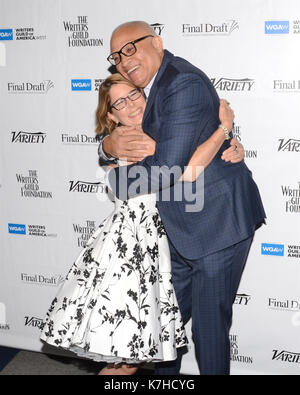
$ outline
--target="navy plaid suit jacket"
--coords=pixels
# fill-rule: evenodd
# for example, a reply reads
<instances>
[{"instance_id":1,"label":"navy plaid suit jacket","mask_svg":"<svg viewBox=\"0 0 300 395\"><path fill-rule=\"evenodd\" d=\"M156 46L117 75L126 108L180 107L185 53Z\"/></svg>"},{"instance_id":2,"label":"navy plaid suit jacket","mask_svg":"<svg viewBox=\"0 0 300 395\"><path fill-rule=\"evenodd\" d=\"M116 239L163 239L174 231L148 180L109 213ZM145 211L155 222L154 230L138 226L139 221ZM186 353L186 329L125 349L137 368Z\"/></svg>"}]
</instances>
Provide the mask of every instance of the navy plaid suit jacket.
<instances>
[{"instance_id":1,"label":"navy plaid suit jacket","mask_svg":"<svg viewBox=\"0 0 300 395\"><path fill-rule=\"evenodd\" d=\"M243 161L237 164L226 163L221 158L222 152L228 147L230 142L226 141L204 173L204 208L198 212L186 212L186 206L191 201L175 201L172 191L174 187L169 185L171 201L162 201L158 195L157 206L168 236L179 253L187 259L197 259L233 245L253 235L255 229L264 222L265 214L258 189L249 170ZM197 147L209 138L218 127L219 98L209 78L200 70L182 58L177 57L165 50L163 61L151 89L143 119L143 130L156 141L156 153L137 163L146 171L140 180L151 187L151 191L159 194L163 184L162 178L151 177L151 167L156 166L180 166L183 171ZM134 165L120 167L108 175L117 197L123 200L133 196L128 194L131 184L136 180L128 177L128 173ZM126 190L118 187L127 184Z\"/></svg>"}]
</instances>

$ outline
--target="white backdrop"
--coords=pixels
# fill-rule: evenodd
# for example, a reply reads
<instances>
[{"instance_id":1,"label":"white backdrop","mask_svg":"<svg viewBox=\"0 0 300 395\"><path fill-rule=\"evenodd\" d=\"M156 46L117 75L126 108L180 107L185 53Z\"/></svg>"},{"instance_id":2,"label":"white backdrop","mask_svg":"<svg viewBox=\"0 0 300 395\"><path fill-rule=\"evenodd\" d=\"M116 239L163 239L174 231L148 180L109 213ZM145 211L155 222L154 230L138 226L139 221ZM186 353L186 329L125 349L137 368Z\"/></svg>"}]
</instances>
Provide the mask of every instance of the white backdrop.
<instances>
[{"instance_id":1,"label":"white backdrop","mask_svg":"<svg viewBox=\"0 0 300 395\"><path fill-rule=\"evenodd\" d=\"M259 186L268 216L268 224L257 232L234 306L234 320L231 332L232 352L232 374L299 374L300 358L300 144L299 121L300 89L300 5L298 0L283 2L279 0L188 0L123 1L119 0L0 0L0 201L1 205L0 344L38 351L42 348L39 338L39 326L61 282L92 231L110 212L112 205L106 198L97 179L97 145L94 136L98 84L109 74L106 58L109 53L109 39L114 26L129 20L145 20L154 26L164 40L165 48L187 59L206 72L213 81L220 96L229 100L236 113L235 133L246 148L246 160ZM183 362L182 373L199 374L191 348Z\"/></svg>"}]
</instances>

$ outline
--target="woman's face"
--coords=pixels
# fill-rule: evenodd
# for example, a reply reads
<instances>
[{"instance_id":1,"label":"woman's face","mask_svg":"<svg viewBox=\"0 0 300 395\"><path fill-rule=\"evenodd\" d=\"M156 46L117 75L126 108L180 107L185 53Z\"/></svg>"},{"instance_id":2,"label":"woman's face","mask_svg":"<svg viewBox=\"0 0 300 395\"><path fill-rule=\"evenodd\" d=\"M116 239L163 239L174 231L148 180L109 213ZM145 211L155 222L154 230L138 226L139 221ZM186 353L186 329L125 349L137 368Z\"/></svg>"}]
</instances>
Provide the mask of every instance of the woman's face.
<instances>
[{"instance_id":1,"label":"woman's face","mask_svg":"<svg viewBox=\"0 0 300 395\"><path fill-rule=\"evenodd\" d=\"M138 93L133 87L126 84L117 84L111 86L109 93L110 99L111 104L120 105L120 99L126 98L126 105L123 109L117 110L113 106L107 116L117 124L120 123L125 126L136 126L141 125L146 104L144 97ZM128 95L135 100L131 100L127 97Z\"/></svg>"}]
</instances>

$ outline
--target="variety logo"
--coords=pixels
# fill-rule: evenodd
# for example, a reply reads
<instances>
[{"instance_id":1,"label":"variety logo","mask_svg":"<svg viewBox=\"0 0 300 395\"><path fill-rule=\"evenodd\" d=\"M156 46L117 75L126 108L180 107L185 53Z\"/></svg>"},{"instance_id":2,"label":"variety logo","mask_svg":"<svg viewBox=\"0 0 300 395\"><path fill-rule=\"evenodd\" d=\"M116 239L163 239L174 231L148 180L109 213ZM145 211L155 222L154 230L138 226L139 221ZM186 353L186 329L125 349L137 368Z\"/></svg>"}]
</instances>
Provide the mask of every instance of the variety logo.
<instances>
[{"instance_id":1,"label":"variety logo","mask_svg":"<svg viewBox=\"0 0 300 395\"><path fill-rule=\"evenodd\" d=\"M43 82L35 84L36 83L26 82L19 83L9 82L8 85L8 93L13 94L47 94L50 89L54 87L54 83L50 80L44 80Z\"/></svg>"},{"instance_id":2,"label":"variety logo","mask_svg":"<svg viewBox=\"0 0 300 395\"><path fill-rule=\"evenodd\" d=\"M23 197L36 198L45 198L49 199L50 197L52 200L52 192L48 192L42 191L40 190L38 177L37 170L29 170L28 172L28 176L25 176L21 174L16 174L17 182L21 184L22 184L21 191L21 196Z\"/></svg>"},{"instance_id":3,"label":"variety logo","mask_svg":"<svg viewBox=\"0 0 300 395\"><path fill-rule=\"evenodd\" d=\"M278 244L272 244L262 243L261 248L261 254L264 255L285 256L284 255L284 245Z\"/></svg>"},{"instance_id":4,"label":"variety logo","mask_svg":"<svg viewBox=\"0 0 300 395\"><path fill-rule=\"evenodd\" d=\"M91 91L92 89L92 83L90 79L72 79L71 84L72 91Z\"/></svg>"},{"instance_id":5,"label":"variety logo","mask_svg":"<svg viewBox=\"0 0 300 395\"><path fill-rule=\"evenodd\" d=\"M44 143L46 138L46 133L39 132L35 133L25 132L22 131L16 132L15 131L10 133L12 133L12 143L16 143L35 144Z\"/></svg>"},{"instance_id":6,"label":"variety logo","mask_svg":"<svg viewBox=\"0 0 300 395\"><path fill-rule=\"evenodd\" d=\"M15 234L26 235L26 225L17 224L13 224L9 223L8 226L8 232L11 234Z\"/></svg>"},{"instance_id":7,"label":"variety logo","mask_svg":"<svg viewBox=\"0 0 300 395\"><path fill-rule=\"evenodd\" d=\"M33 275L29 275L24 273L21 273L21 280L23 283L30 284L40 285L53 286L57 287L60 285L64 282L64 278L60 275L58 276L54 276L50 277L38 274Z\"/></svg>"},{"instance_id":8,"label":"variety logo","mask_svg":"<svg viewBox=\"0 0 300 395\"><path fill-rule=\"evenodd\" d=\"M162 32L165 27L165 25L163 25L165 24L155 23L150 25L153 29L157 35L161 36L162 34Z\"/></svg>"},{"instance_id":9,"label":"variety logo","mask_svg":"<svg viewBox=\"0 0 300 395\"><path fill-rule=\"evenodd\" d=\"M230 92L235 91L235 92L242 91L251 91L252 88L255 82L253 79L247 79L249 78L241 79L235 79L223 78L215 79L217 78L212 78L211 80L215 88L216 89L220 91L226 91Z\"/></svg>"},{"instance_id":10,"label":"variety logo","mask_svg":"<svg viewBox=\"0 0 300 395\"><path fill-rule=\"evenodd\" d=\"M265 34L289 34L289 21L266 21L265 24Z\"/></svg>"},{"instance_id":11,"label":"variety logo","mask_svg":"<svg viewBox=\"0 0 300 395\"><path fill-rule=\"evenodd\" d=\"M283 198L284 197L289 199L285 201L285 211L291 213L300 213L300 181L298 184L298 188L292 188L289 186L281 186Z\"/></svg>"},{"instance_id":12,"label":"variety logo","mask_svg":"<svg viewBox=\"0 0 300 395\"><path fill-rule=\"evenodd\" d=\"M253 357L248 356L240 355L239 348L238 340L238 336L236 335L231 334L230 336L231 350L231 361L240 363L253 364Z\"/></svg>"},{"instance_id":13,"label":"variety logo","mask_svg":"<svg viewBox=\"0 0 300 395\"><path fill-rule=\"evenodd\" d=\"M242 305L247 306L251 299L251 296L250 295L242 294L237 294L235 300L234 304L237 305Z\"/></svg>"},{"instance_id":14,"label":"variety logo","mask_svg":"<svg viewBox=\"0 0 300 395\"><path fill-rule=\"evenodd\" d=\"M9 40L13 40L13 30L11 29L0 29L0 40L5 40L3 41Z\"/></svg>"},{"instance_id":15,"label":"variety logo","mask_svg":"<svg viewBox=\"0 0 300 395\"><path fill-rule=\"evenodd\" d=\"M95 183L80 181L70 181L70 185L69 192L73 192L90 193L98 193L98 191L100 187L105 188L105 186L100 182Z\"/></svg>"},{"instance_id":16,"label":"variety logo","mask_svg":"<svg viewBox=\"0 0 300 395\"><path fill-rule=\"evenodd\" d=\"M230 35L235 30L239 29L239 23L235 20L228 20L218 24L212 23L201 23L198 25L182 24L182 32L184 36L192 36L207 35L205 36L211 35L226 36Z\"/></svg>"},{"instance_id":17,"label":"variety logo","mask_svg":"<svg viewBox=\"0 0 300 395\"><path fill-rule=\"evenodd\" d=\"M68 40L68 47L98 47L104 45L103 39L97 38L90 38L88 22L87 16L77 16L77 22L73 23L69 21L63 21L65 32L69 33Z\"/></svg>"},{"instance_id":18,"label":"variety logo","mask_svg":"<svg viewBox=\"0 0 300 395\"><path fill-rule=\"evenodd\" d=\"M43 320L39 318L26 316L25 319L25 327L34 327L40 329L42 328Z\"/></svg>"},{"instance_id":19,"label":"variety logo","mask_svg":"<svg viewBox=\"0 0 300 395\"><path fill-rule=\"evenodd\" d=\"M300 362L300 353L291 352L289 351L285 351L273 350L273 355L272 360L280 361L285 362L291 363L295 363L299 364Z\"/></svg>"},{"instance_id":20,"label":"variety logo","mask_svg":"<svg viewBox=\"0 0 300 395\"><path fill-rule=\"evenodd\" d=\"M279 139L278 141L280 142L278 150L278 152L283 151L296 152L300 152L300 140L290 138L288 139Z\"/></svg>"}]
</instances>

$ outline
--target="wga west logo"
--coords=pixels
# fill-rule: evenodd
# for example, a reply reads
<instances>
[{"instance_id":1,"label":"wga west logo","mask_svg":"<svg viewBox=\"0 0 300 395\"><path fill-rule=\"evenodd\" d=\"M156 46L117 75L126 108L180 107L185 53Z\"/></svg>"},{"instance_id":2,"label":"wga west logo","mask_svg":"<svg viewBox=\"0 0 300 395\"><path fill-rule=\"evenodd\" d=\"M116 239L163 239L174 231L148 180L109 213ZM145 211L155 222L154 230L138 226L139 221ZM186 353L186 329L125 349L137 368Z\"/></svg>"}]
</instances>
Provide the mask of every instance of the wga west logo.
<instances>
[{"instance_id":1,"label":"wga west logo","mask_svg":"<svg viewBox=\"0 0 300 395\"><path fill-rule=\"evenodd\" d=\"M264 255L280 256L284 256L284 245L278 244L274 244L262 243L261 246L261 254Z\"/></svg>"},{"instance_id":2,"label":"wga west logo","mask_svg":"<svg viewBox=\"0 0 300 395\"><path fill-rule=\"evenodd\" d=\"M5 41L9 40L13 40L13 30L11 29L0 29L0 40Z\"/></svg>"},{"instance_id":3,"label":"wga west logo","mask_svg":"<svg viewBox=\"0 0 300 395\"><path fill-rule=\"evenodd\" d=\"M265 21L265 34L289 34L289 21Z\"/></svg>"},{"instance_id":4,"label":"wga west logo","mask_svg":"<svg viewBox=\"0 0 300 395\"><path fill-rule=\"evenodd\" d=\"M92 83L91 79L72 79L71 82L71 87L72 91L91 91L92 89Z\"/></svg>"}]
</instances>

